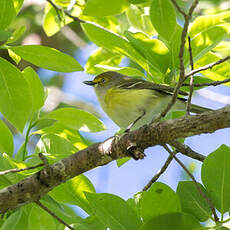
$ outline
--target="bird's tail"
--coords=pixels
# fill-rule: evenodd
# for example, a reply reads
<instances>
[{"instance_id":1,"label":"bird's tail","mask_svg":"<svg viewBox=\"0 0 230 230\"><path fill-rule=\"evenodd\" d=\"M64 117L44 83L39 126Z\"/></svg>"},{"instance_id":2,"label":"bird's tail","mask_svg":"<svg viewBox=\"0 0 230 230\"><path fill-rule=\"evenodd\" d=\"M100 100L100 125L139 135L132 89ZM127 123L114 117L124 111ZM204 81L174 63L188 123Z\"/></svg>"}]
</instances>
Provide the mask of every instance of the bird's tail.
<instances>
[{"instance_id":1,"label":"bird's tail","mask_svg":"<svg viewBox=\"0 0 230 230\"><path fill-rule=\"evenodd\" d=\"M207 108L193 104L191 106L191 112L196 113L204 113L202 112L212 111L212 109Z\"/></svg>"}]
</instances>

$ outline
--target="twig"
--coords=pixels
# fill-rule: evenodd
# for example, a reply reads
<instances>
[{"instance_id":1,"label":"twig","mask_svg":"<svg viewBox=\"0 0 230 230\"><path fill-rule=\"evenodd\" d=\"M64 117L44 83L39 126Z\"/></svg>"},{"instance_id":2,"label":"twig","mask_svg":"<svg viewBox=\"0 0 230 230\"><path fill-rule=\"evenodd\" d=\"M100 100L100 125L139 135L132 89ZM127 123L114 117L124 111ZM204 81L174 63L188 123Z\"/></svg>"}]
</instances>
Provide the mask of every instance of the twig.
<instances>
[{"instance_id":1,"label":"twig","mask_svg":"<svg viewBox=\"0 0 230 230\"><path fill-rule=\"evenodd\" d=\"M185 17L186 17L186 14L180 7L177 3L176 0L171 0L177 10Z\"/></svg>"},{"instance_id":2,"label":"twig","mask_svg":"<svg viewBox=\"0 0 230 230\"><path fill-rule=\"evenodd\" d=\"M193 84L194 87L198 87L209 86L218 86L218 85L230 82L230 78L220 81L216 81L208 83L201 83ZM185 83L184 82L183 86L188 86L191 84Z\"/></svg>"},{"instance_id":3,"label":"twig","mask_svg":"<svg viewBox=\"0 0 230 230\"><path fill-rule=\"evenodd\" d=\"M190 80L190 89L188 99L187 98L186 111L187 115L191 114L190 113L191 104L193 89L193 75L191 75ZM190 36L188 36L189 50L190 61L191 69L192 71L194 68L193 60L192 49L191 44L191 40Z\"/></svg>"},{"instance_id":4,"label":"twig","mask_svg":"<svg viewBox=\"0 0 230 230\"><path fill-rule=\"evenodd\" d=\"M174 158L170 155L167 159L163 166L162 167L154 176L142 190L142 191L146 191L150 188L152 184L156 182L159 178L166 170L170 163L171 163L173 159Z\"/></svg>"},{"instance_id":5,"label":"twig","mask_svg":"<svg viewBox=\"0 0 230 230\"><path fill-rule=\"evenodd\" d=\"M220 64L230 59L230 56L228 56L224 58L212 63L208 64L197 69L195 69L191 71L187 74L185 75L185 79L186 79L190 76L202 71L206 70L215 66L216 65Z\"/></svg>"},{"instance_id":6,"label":"twig","mask_svg":"<svg viewBox=\"0 0 230 230\"><path fill-rule=\"evenodd\" d=\"M75 21L80 23L84 23L87 22L83 20L78 18L78 17L72 15L66 10L64 10L64 13Z\"/></svg>"},{"instance_id":7,"label":"twig","mask_svg":"<svg viewBox=\"0 0 230 230\"><path fill-rule=\"evenodd\" d=\"M19 172L33 169L40 167L44 165L43 163L39 164L34 166L32 166L25 168L16 168L3 171L0 171L0 175L6 175L6 174Z\"/></svg>"},{"instance_id":8,"label":"twig","mask_svg":"<svg viewBox=\"0 0 230 230\"><path fill-rule=\"evenodd\" d=\"M63 10L55 4L50 0L45 0L50 3L55 10L60 21L62 21L62 18L59 12L59 11ZM71 18L75 21L81 23L87 22L83 20L82 20L77 17L70 14L69 11L65 10L62 11L67 15L67 16Z\"/></svg>"},{"instance_id":9,"label":"twig","mask_svg":"<svg viewBox=\"0 0 230 230\"><path fill-rule=\"evenodd\" d=\"M40 207L50 214L52 216L62 224L69 228L69 229L74 230L75 230L75 229L65 222L54 213L40 202L41 201L36 201L35 203Z\"/></svg>"},{"instance_id":10,"label":"twig","mask_svg":"<svg viewBox=\"0 0 230 230\"><path fill-rule=\"evenodd\" d=\"M205 156L196 152L193 150L188 146L184 144L179 142L179 141L174 140L174 141L169 142L170 145L176 148L176 150L184 155L188 156L189 157L203 162L205 158Z\"/></svg>"},{"instance_id":11,"label":"twig","mask_svg":"<svg viewBox=\"0 0 230 230\"><path fill-rule=\"evenodd\" d=\"M194 183L195 187L196 185L197 190L200 194L207 202L213 214L214 218L214 219L217 223L219 220L219 219L216 213L214 206L212 202L201 189L199 185L192 174L186 167L174 154L168 147L165 143L164 145L162 145L165 149L178 163L185 171L191 178Z\"/></svg>"},{"instance_id":12,"label":"twig","mask_svg":"<svg viewBox=\"0 0 230 230\"><path fill-rule=\"evenodd\" d=\"M187 15L186 14L183 30L181 36L181 41L179 54L180 68L180 77L178 82L174 90L171 100L163 111L157 119L158 120L162 117L164 117L175 103L176 102L179 90L183 83L185 79L185 70L183 58L184 54L184 50L186 38L187 33L188 29L189 21L195 8L198 3L198 0L194 0L194 1L191 6Z\"/></svg>"},{"instance_id":13,"label":"twig","mask_svg":"<svg viewBox=\"0 0 230 230\"><path fill-rule=\"evenodd\" d=\"M55 10L59 20L62 21L62 18L59 12L60 10L61 9L50 0L45 0L50 3Z\"/></svg>"}]
</instances>

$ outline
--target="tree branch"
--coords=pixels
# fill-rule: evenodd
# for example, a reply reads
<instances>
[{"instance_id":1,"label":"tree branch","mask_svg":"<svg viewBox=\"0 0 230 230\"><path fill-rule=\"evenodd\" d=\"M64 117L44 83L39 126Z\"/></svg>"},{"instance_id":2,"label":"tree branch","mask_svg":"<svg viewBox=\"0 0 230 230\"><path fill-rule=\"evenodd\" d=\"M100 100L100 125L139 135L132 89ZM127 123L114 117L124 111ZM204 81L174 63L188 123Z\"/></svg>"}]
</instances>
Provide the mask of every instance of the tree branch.
<instances>
[{"instance_id":1,"label":"tree branch","mask_svg":"<svg viewBox=\"0 0 230 230\"><path fill-rule=\"evenodd\" d=\"M43 166L45 164L40 163L42 164L34 165L36 166L32 166L25 168L16 168L3 171L0 171L0 176L3 175L5 175L11 173L15 173L19 172L33 169Z\"/></svg>"},{"instance_id":2,"label":"tree branch","mask_svg":"<svg viewBox=\"0 0 230 230\"><path fill-rule=\"evenodd\" d=\"M192 98L193 90L193 75L191 75L190 78L190 88L189 95L187 100L186 109L187 115L190 115L190 111ZM190 62L191 70L195 69L194 68L193 60L192 49L191 44L191 40L190 36L188 36L189 50Z\"/></svg>"},{"instance_id":3,"label":"tree branch","mask_svg":"<svg viewBox=\"0 0 230 230\"><path fill-rule=\"evenodd\" d=\"M182 154L194 159L201 161L204 161L205 157L204 155L198 153L193 150L188 146L184 144L179 142L180 141L172 141L167 144L169 144L174 147L175 147L178 152L182 153Z\"/></svg>"},{"instance_id":4,"label":"tree branch","mask_svg":"<svg viewBox=\"0 0 230 230\"><path fill-rule=\"evenodd\" d=\"M209 86L215 86L226 83L230 82L230 78L220 81L216 81L208 83L201 83L193 84L194 87L198 87ZM184 83L183 86L188 86L191 84L187 83Z\"/></svg>"},{"instance_id":5,"label":"tree branch","mask_svg":"<svg viewBox=\"0 0 230 230\"><path fill-rule=\"evenodd\" d=\"M15 208L40 199L44 195L58 185L82 173L90 170L96 167L104 165L114 160L128 156L127 149L130 149L130 143L135 143L138 148L145 149L152 146L171 142L176 139L196 135L203 133L211 133L219 129L230 127L230 106L227 106L219 110L206 112L198 115L190 116L186 116L176 119L159 122L143 126L136 130L126 133L119 137L112 137L103 142L95 144L68 157L61 160L50 166L49 174L45 168L29 177L15 184L0 190L0 213L3 213L10 209L15 209Z\"/></svg>"},{"instance_id":6,"label":"tree branch","mask_svg":"<svg viewBox=\"0 0 230 230\"><path fill-rule=\"evenodd\" d=\"M44 205L39 201L34 202L41 208L51 215L52 216L62 224L72 230L76 230L75 229L65 222L60 218L53 212Z\"/></svg>"},{"instance_id":7,"label":"tree branch","mask_svg":"<svg viewBox=\"0 0 230 230\"><path fill-rule=\"evenodd\" d=\"M179 80L175 88L171 99L167 106L160 115L157 119L158 120L162 117L164 117L175 103L177 99L178 94L181 86L186 78L185 77L185 70L183 56L184 58L184 50L186 39L189 23L190 18L191 20L192 14L193 12L198 3L198 0L194 0L189 10L188 14L186 14L183 29L181 35L181 39L179 55L180 71L180 75ZM175 5L175 1L171 1L174 3Z\"/></svg>"},{"instance_id":8,"label":"tree branch","mask_svg":"<svg viewBox=\"0 0 230 230\"><path fill-rule=\"evenodd\" d=\"M204 71L213 67L216 65L220 64L230 59L230 56L228 56L224 58L212 63L208 64L197 69L195 69L191 71L187 74L185 75L185 79L186 79L190 76L196 74L196 73Z\"/></svg>"},{"instance_id":9,"label":"tree branch","mask_svg":"<svg viewBox=\"0 0 230 230\"><path fill-rule=\"evenodd\" d=\"M172 161L173 159L174 158L170 155L167 159L164 164L161 168L148 183L142 190L142 191L146 191L150 188L152 184L156 182L159 178L166 170Z\"/></svg>"}]
</instances>

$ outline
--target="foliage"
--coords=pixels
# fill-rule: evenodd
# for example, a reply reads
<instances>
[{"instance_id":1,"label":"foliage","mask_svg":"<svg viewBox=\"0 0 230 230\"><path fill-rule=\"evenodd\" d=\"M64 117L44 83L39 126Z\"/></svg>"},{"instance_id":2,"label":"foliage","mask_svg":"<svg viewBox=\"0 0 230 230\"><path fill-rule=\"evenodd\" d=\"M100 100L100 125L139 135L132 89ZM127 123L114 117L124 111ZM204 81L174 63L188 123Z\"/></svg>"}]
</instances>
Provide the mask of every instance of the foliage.
<instances>
[{"instance_id":1,"label":"foliage","mask_svg":"<svg viewBox=\"0 0 230 230\"><path fill-rule=\"evenodd\" d=\"M23 59L37 67L60 72L69 72L82 71L83 67L72 57L51 47L40 45L26 45L18 44L26 29L25 24L14 30L13 22L20 16L19 12L23 5L23 0L0 0L0 50L8 51L11 61L0 57L0 111L2 115L0 122L0 167L2 171L12 168L23 168L40 162L38 156L39 152L45 153L49 161L53 163L88 146L88 141L81 136L80 131L87 132L98 132L106 129L101 121L94 115L82 110L71 107L59 108L49 113L42 111L46 98L44 87L37 73L30 66L21 70L17 64ZM177 82L180 69L178 55L181 41L182 23L178 23L180 16L170 0L101 0L75 1L73 5L71 0L54 0L57 10L47 2L44 12L43 28L47 36L51 36L57 33L64 26L75 20L66 14L67 8L69 13L83 21L80 25L85 34L93 42L98 46L98 50L91 55L86 64L85 71L90 74L98 74L106 70L111 70L135 77L140 76L149 81L167 84L174 86ZM86 176L80 175L59 186L42 198L41 202L65 221L78 229L87 230L92 229L97 230L102 229L121 230L174 229L178 230L199 229L209 229L200 223L208 220L215 222L208 202L198 191L193 182L189 181L180 181L175 192L165 184L158 182L154 183L148 191L139 192L132 198L125 200L113 194L96 193L92 184ZM229 27L230 10L211 14L201 15L196 14L189 26L188 34L191 38L195 69L220 59L230 52ZM223 216L229 213L230 205L230 147L222 145L215 151L207 156L202 166L200 188L220 213L221 221L214 229L222 229ZM8 229L65 229L63 225L35 204L30 204L10 212L0 222L1 230ZM195 83L208 83L218 80L223 80L229 77L230 67L230 62L225 62L210 69L203 71L201 76L194 77ZM1 189L17 182L38 170L9 174L0 176ZM12 131L8 126L13 126L21 135L25 135L25 140L20 149L14 154L14 144ZM77 215L68 205L77 205L90 216L84 219ZM39 139L32 153L28 154L28 144L31 138L35 134L39 135ZM188 42L186 40L184 62L185 67L189 70L189 63ZM124 58L128 58L137 68L130 66L124 67L118 66ZM184 10L188 6L184 2Z\"/></svg>"}]
</instances>

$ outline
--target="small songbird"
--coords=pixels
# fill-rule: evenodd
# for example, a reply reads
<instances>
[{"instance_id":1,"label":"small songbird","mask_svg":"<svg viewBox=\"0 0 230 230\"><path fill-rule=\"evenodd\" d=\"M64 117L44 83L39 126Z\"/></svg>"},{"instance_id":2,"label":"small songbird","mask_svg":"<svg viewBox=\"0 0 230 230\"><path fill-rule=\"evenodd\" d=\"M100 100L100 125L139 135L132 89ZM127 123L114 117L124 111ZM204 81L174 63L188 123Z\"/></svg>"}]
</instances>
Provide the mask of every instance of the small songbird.
<instances>
[{"instance_id":1,"label":"small songbird","mask_svg":"<svg viewBox=\"0 0 230 230\"><path fill-rule=\"evenodd\" d=\"M121 128L127 129L131 125L131 129L136 129L150 122L160 114L164 110L171 99L174 88L166 85L157 84L140 79L132 78L115 72L109 71L110 72L105 72L95 77L93 81L84 81L85 84L93 86L101 106L107 115ZM172 108L173 111L178 110L185 110L186 106L186 99L179 97ZM196 113L200 113L211 110L210 109L192 104L191 107L191 112ZM179 91L179 95L187 95L187 93L183 91Z\"/></svg>"}]
</instances>

